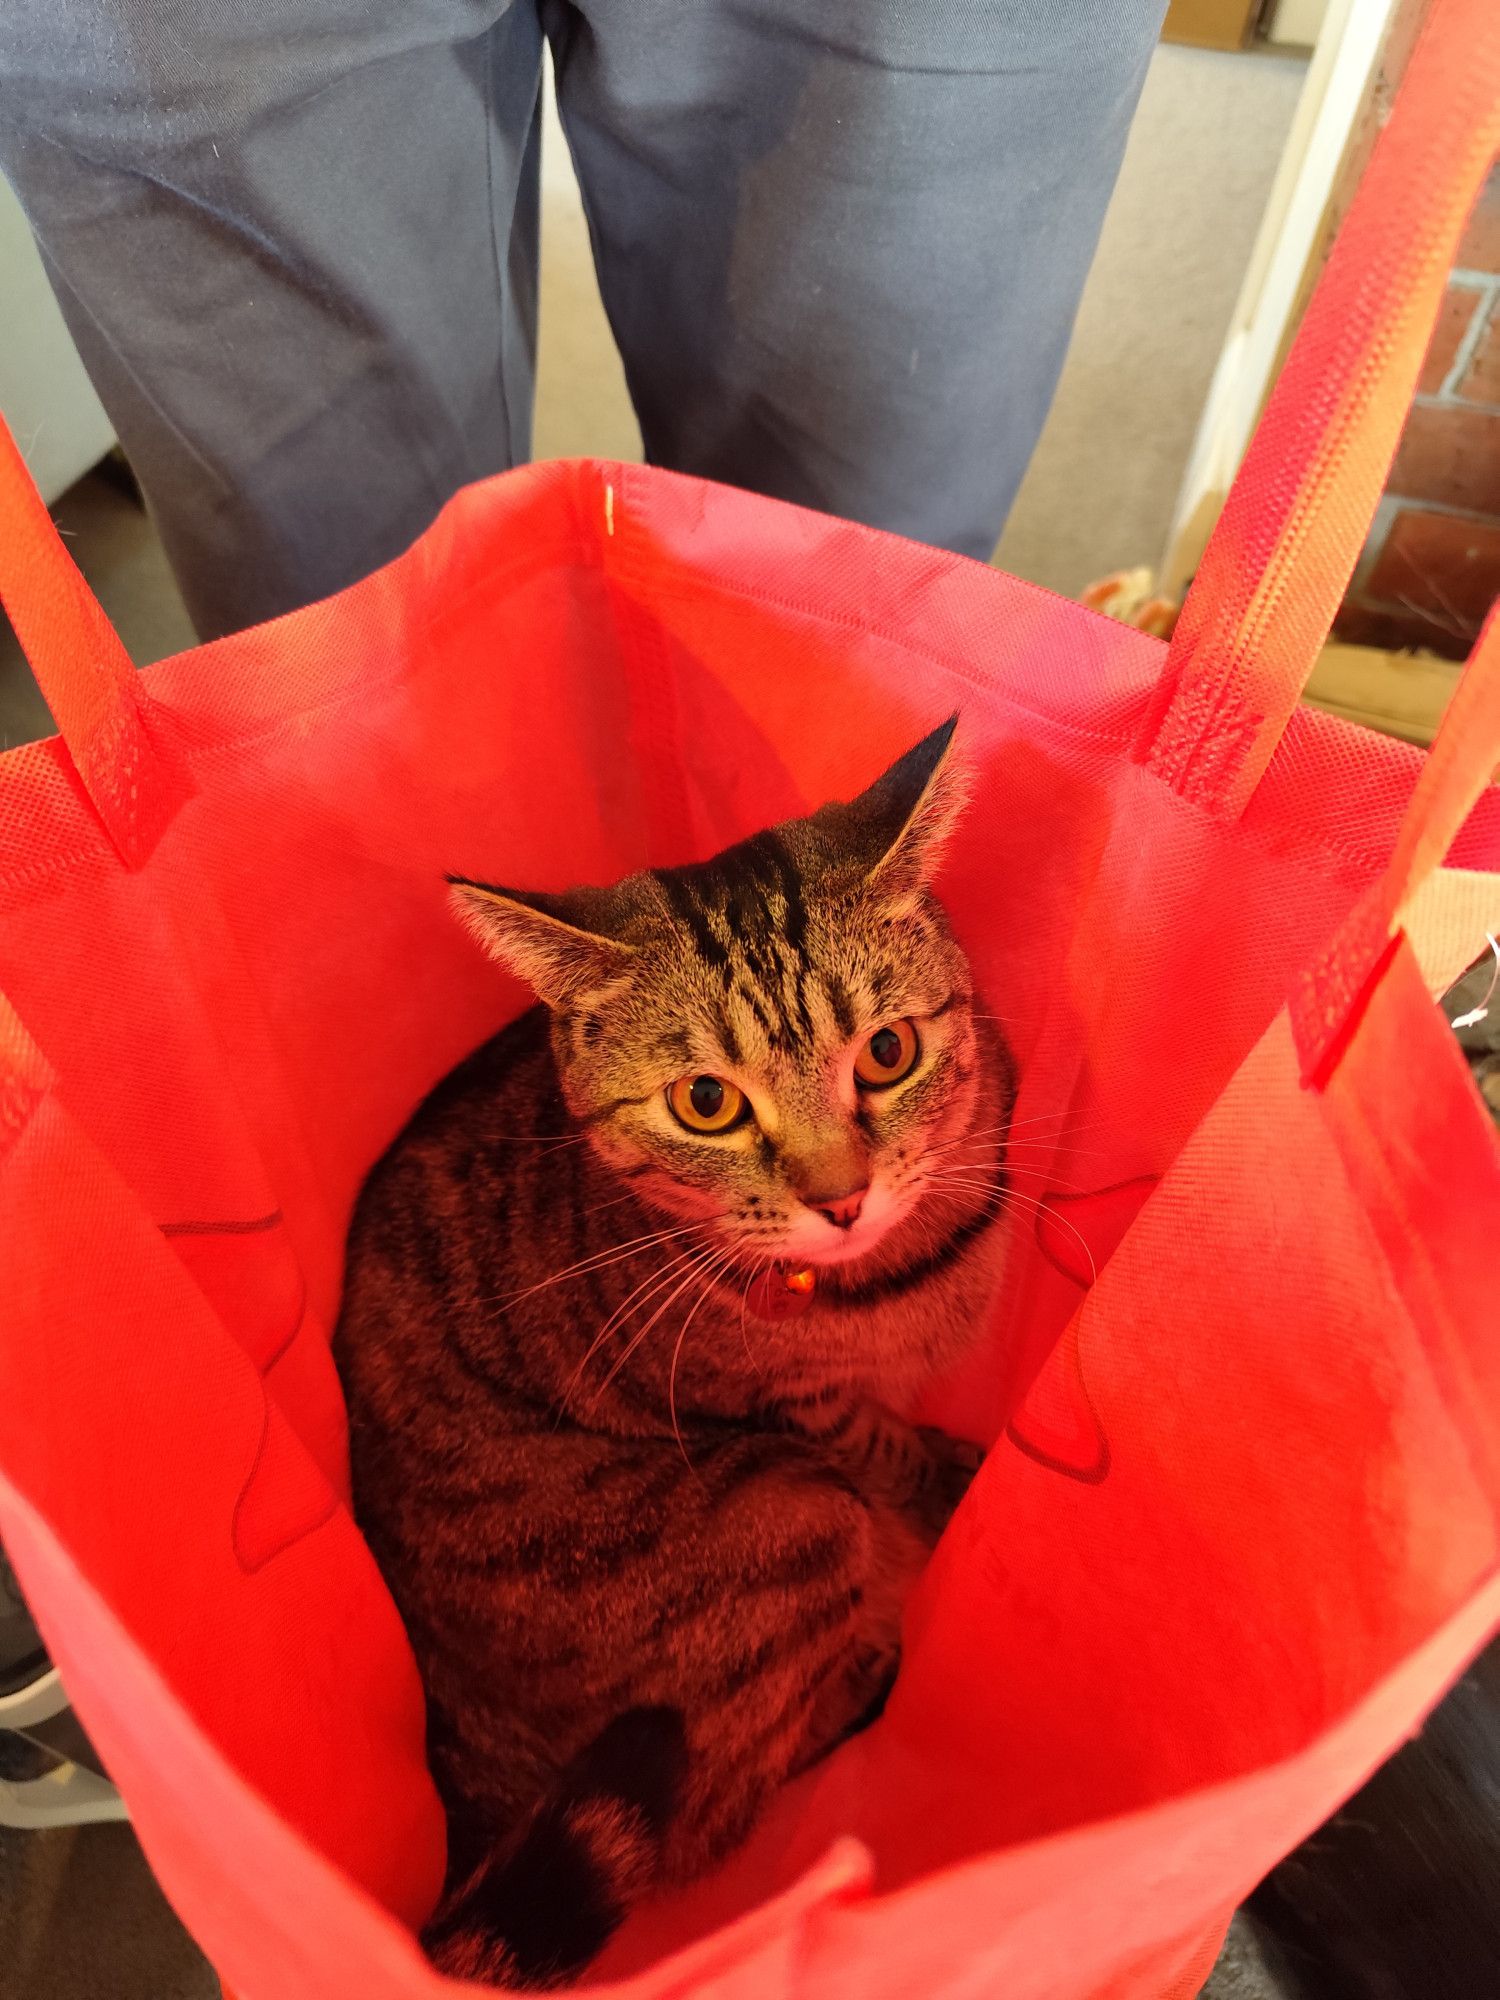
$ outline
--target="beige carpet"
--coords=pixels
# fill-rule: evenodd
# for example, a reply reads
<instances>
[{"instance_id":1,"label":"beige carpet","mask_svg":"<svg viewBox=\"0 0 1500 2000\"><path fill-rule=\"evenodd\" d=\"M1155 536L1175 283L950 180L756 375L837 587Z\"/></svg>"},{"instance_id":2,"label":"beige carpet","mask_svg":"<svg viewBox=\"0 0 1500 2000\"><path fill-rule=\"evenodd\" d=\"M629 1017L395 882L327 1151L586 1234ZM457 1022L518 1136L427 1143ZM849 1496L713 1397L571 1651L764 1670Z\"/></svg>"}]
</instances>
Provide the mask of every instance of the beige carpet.
<instances>
[{"instance_id":1,"label":"beige carpet","mask_svg":"<svg viewBox=\"0 0 1500 2000\"><path fill-rule=\"evenodd\" d=\"M1160 562L1182 473L1305 73L1304 63L1274 54L1235 55L1163 45L1152 64L1054 405L995 559L1009 571L1070 596L1114 568Z\"/></svg>"}]
</instances>

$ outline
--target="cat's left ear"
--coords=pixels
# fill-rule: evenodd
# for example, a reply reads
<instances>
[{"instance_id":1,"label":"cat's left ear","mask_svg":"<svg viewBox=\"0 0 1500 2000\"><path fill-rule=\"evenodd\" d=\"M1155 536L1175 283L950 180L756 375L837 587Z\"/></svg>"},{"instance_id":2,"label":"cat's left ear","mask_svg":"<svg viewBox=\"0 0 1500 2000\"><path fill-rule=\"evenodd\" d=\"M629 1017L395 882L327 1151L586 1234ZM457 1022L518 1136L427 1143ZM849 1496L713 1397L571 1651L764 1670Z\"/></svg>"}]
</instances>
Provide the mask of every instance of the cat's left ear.
<instances>
[{"instance_id":1,"label":"cat's left ear","mask_svg":"<svg viewBox=\"0 0 1500 2000\"><path fill-rule=\"evenodd\" d=\"M449 875L450 901L461 923L491 956L534 989L540 999L554 1008L569 1005L627 973L636 955L634 947L609 934L619 915L610 890L577 890L561 896L507 890Z\"/></svg>"},{"instance_id":2,"label":"cat's left ear","mask_svg":"<svg viewBox=\"0 0 1500 2000\"><path fill-rule=\"evenodd\" d=\"M870 887L896 900L916 894L931 880L943 850L969 800L967 769L954 755L957 714L916 745L844 809L852 846L864 866Z\"/></svg>"}]
</instances>

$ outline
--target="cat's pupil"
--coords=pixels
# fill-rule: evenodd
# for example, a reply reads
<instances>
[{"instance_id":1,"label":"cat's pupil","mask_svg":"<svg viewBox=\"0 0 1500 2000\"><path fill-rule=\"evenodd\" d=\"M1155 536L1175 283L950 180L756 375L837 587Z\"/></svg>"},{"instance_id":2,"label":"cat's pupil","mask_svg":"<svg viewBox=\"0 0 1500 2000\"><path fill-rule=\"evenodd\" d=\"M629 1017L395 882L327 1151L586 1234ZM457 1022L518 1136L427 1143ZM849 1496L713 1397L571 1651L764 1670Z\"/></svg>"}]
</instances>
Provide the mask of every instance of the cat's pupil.
<instances>
[{"instance_id":1,"label":"cat's pupil","mask_svg":"<svg viewBox=\"0 0 1500 2000\"><path fill-rule=\"evenodd\" d=\"M882 1068L893 1069L898 1066L902 1055L902 1043L897 1033L889 1028L883 1028L872 1036L869 1045L869 1053L873 1061Z\"/></svg>"},{"instance_id":2,"label":"cat's pupil","mask_svg":"<svg viewBox=\"0 0 1500 2000\"><path fill-rule=\"evenodd\" d=\"M706 1120L717 1117L722 1110L724 1102L724 1087L718 1078L706 1075L695 1078L689 1093L691 1106L696 1115Z\"/></svg>"}]
</instances>

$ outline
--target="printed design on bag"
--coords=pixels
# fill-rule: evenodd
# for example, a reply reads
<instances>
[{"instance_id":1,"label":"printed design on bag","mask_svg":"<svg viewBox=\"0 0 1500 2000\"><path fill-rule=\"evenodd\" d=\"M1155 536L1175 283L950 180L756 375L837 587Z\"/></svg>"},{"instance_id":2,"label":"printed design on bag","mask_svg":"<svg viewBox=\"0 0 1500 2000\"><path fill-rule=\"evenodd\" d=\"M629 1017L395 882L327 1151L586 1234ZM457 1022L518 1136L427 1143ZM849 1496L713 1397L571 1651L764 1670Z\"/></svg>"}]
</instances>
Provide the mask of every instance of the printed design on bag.
<instances>
[{"instance_id":1,"label":"printed design on bag","mask_svg":"<svg viewBox=\"0 0 1500 2000\"><path fill-rule=\"evenodd\" d=\"M225 1326L236 1336L262 1375L270 1372L295 1342L307 1315L307 1289L301 1268L284 1237L272 1247L254 1241L284 1230L284 1214L279 1208L257 1216L168 1221L159 1225Z\"/></svg>"},{"instance_id":2,"label":"printed design on bag","mask_svg":"<svg viewBox=\"0 0 1500 2000\"><path fill-rule=\"evenodd\" d=\"M262 1390L263 1415L258 1443L232 1512L231 1538L236 1559L244 1575L253 1575L287 1549L327 1523L339 1509L338 1497L269 1395Z\"/></svg>"},{"instance_id":3,"label":"printed design on bag","mask_svg":"<svg viewBox=\"0 0 1500 2000\"><path fill-rule=\"evenodd\" d=\"M249 1219L228 1219L213 1221L183 1221L163 1223L159 1225L162 1234L167 1237L202 1235L242 1235L263 1233L280 1226L283 1220L282 1212L278 1209L265 1215Z\"/></svg>"},{"instance_id":4,"label":"printed design on bag","mask_svg":"<svg viewBox=\"0 0 1500 2000\"><path fill-rule=\"evenodd\" d=\"M1110 1447L1088 1391L1080 1348L1079 1316L1076 1312L1006 1429L1010 1441L1035 1462L1085 1484L1101 1483L1110 1468ZM1041 1199L1035 1222L1036 1243L1046 1261L1064 1278L1086 1293L1134 1220L1159 1178L1148 1174L1085 1193L1050 1192Z\"/></svg>"},{"instance_id":5,"label":"printed design on bag","mask_svg":"<svg viewBox=\"0 0 1500 2000\"><path fill-rule=\"evenodd\" d=\"M294 1345L307 1320L308 1294L301 1268L283 1235L284 1215L279 1208L255 1216L181 1219L158 1225L226 1330L240 1343L263 1382ZM232 1513L231 1540L240 1569L250 1575L332 1517L338 1498L272 1400L264 1391L260 1434Z\"/></svg>"}]
</instances>

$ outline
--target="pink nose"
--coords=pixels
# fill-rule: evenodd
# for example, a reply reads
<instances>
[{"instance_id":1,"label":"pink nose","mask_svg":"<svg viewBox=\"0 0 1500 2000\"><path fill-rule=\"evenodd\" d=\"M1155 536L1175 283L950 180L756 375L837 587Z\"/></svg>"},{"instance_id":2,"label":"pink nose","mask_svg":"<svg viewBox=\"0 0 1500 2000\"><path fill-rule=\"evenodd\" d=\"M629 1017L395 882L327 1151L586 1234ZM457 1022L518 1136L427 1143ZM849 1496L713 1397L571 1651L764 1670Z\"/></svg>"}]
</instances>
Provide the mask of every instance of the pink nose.
<instances>
[{"instance_id":1,"label":"pink nose","mask_svg":"<svg viewBox=\"0 0 1500 2000\"><path fill-rule=\"evenodd\" d=\"M806 1194L802 1198L806 1206L815 1210L837 1229L846 1230L857 1220L869 1191L867 1185L838 1195Z\"/></svg>"}]
</instances>

